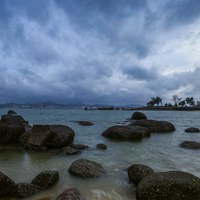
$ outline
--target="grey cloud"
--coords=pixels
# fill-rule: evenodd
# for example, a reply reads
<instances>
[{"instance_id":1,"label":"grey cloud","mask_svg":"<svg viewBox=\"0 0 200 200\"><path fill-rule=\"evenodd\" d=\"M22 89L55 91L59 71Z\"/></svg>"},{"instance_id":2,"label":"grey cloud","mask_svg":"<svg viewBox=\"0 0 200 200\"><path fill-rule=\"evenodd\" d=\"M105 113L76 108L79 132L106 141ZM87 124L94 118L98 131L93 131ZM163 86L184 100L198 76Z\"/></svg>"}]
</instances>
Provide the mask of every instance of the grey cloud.
<instances>
[{"instance_id":1,"label":"grey cloud","mask_svg":"<svg viewBox=\"0 0 200 200\"><path fill-rule=\"evenodd\" d=\"M200 1L198 0L176 0L178 1L169 0L164 8L166 13L165 12L166 16L165 18L166 20L165 22L167 27L176 26L182 24L188 24L196 20L197 20L200 15L200 11L199 13L200 7Z\"/></svg>"},{"instance_id":2,"label":"grey cloud","mask_svg":"<svg viewBox=\"0 0 200 200\"><path fill-rule=\"evenodd\" d=\"M19 102L26 102L57 101L61 103L65 102L100 103L120 104L129 103L145 103L146 99L154 95L167 95L170 91L174 91L189 84L195 85L190 94L199 94L198 90L199 84L198 78L200 74L198 67L195 72L187 72L177 73L172 76L162 75L156 66L156 58L152 59L150 55L155 54L155 48L161 49L163 46L156 46L161 33L167 38L168 34L163 28L167 21L173 18L177 25L182 23L174 13L179 9L178 12L182 13L186 6L183 2L163 4L155 10L151 10L146 0L138 1L111 0L107 1L95 0L81 0L76 2L73 0L48 0L46 1L38 0L31 2L25 0L19 1L9 0L0 2L2 12L0 12L0 24L4 24L4 28L0 30L1 37L0 40L0 102L12 101ZM190 7L190 11L194 9L195 17L190 14L188 23L197 17L196 8ZM163 18L160 22L159 16L162 12ZM189 94L187 90L185 94ZM173 50L174 46L170 48Z\"/></svg>"},{"instance_id":3,"label":"grey cloud","mask_svg":"<svg viewBox=\"0 0 200 200\"><path fill-rule=\"evenodd\" d=\"M153 68L145 68L141 66L133 66L131 67L125 68L123 71L124 75L125 74L132 79L144 81L155 80L155 78L159 78L157 77L159 76L155 68L151 67Z\"/></svg>"}]
</instances>

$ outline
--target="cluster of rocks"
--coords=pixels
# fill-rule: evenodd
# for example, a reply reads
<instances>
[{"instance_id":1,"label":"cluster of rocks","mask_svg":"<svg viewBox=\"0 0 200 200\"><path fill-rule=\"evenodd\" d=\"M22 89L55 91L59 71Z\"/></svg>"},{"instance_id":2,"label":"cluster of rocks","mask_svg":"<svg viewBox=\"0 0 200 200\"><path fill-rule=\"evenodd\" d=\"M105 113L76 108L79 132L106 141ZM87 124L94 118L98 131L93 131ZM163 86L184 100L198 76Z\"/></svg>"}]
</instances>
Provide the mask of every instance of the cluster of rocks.
<instances>
[{"instance_id":1,"label":"cluster of rocks","mask_svg":"<svg viewBox=\"0 0 200 200\"><path fill-rule=\"evenodd\" d=\"M73 143L75 135L74 131L70 127L62 125L34 125L32 126L19 115L13 111L9 111L8 114L2 116L0 122L0 144L7 144L18 143L28 150L41 151L49 149L60 149L59 152L65 155L73 155L80 154L82 150L89 148L87 145ZM148 199L158 200L162 199L169 200L200 200L200 179L188 173L178 171L160 172L156 172L151 168L147 166L139 164L135 164L128 168L128 176L131 182L135 184L136 188L136 196L137 200L150 200ZM119 126L121 125L113 126L105 130L101 135L105 137L114 140L124 140L131 141L140 140L145 137L149 137L153 133L166 133L175 131L174 125L166 121L159 121L147 119L147 117L144 113L138 112L134 112L128 125ZM59 178L59 174L56 170L43 171L35 177L31 183L16 183L10 178L2 172L0 172L0 198L4 196L10 196L16 198L26 198L44 190L49 188L57 182ZM105 169L97 162L86 159L78 159L72 163L68 170L69 174L82 178L93 178L101 176L106 173ZM82 200L84 199L77 188L68 188L55 199L58 200ZM200 143L192 141L186 141L179 145L185 148L200 149ZM84 126L89 126L94 124L86 121L78 121L77 123ZM200 132L198 128L191 127L185 130L185 132ZM96 145L96 149L106 150L107 146L101 143Z\"/></svg>"},{"instance_id":2,"label":"cluster of rocks","mask_svg":"<svg viewBox=\"0 0 200 200\"><path fill-rule=\"evenodd\" d=\"M52 186L58 181L59 177L59 173L55 170L50 170L48 171L44 171L39 174L33 179L31 183L17 183L17 184L10 178L2 172L0 170L0 198L6 196L10 196L16 198L26 198L51 187ZM78 159L72 163L68 171L73 176L75 176L83 178L93 178L101 176L105 174L106 173L104 168L98 163L97 162L86 159ZM78 200L82 199L80 192L75 188L69 188L71 189L67 189L55 199L60 200L70 200L68 199L74 200Z\"/></svg>"},{"instance_id":3,"label":"cluster of rocks","mask_svg":"<svg viewBox=\"0 0 200 200\"><path fill-rule=\"evenodd\" d=\"M128 175L131 182L135 184L136 188L136 196L137 200L150 200L148 199L157 200L162 200L160 199L169 200L200 200L200 179L197 177L185 172L177 171L160 172L156 172L151 168L147 166L139 164L135 164L128 168Z\"/></svg>"},{"instance_id":4,"label":"cluster of rocks","mask_svg":"<svg viewBox=\"0 0 200 200\"><path fill-rule=\"evenodd\" d=\"M145 137L149 137L151 134L152 133L163 133L176 131L174 125L169 122L165 121L148 120L146 115L144 113L138 112L134 112L131 118L131 123L128 125L122 126L118 126L120 125L110 127L103 132L101 135L110 139L117 140L125 140L129 141L140 140Z\"/></svg>"},{"instance_id":5,"label":"cluster of rocks","mask_svg":"<svg viewBox=\"0 0 200 200\"><path fill-rule=\"evenodd\" d=\"M41 151L45 151L48 149L61 149L60 152L65 155L69 155L80 154L82 150L89 148L89 146L81 144L73 144L74 139L75 135L74 131L69 127L64 125L36 125L30 126L28 122L21 116L11 110L5 115L2 115L0 122L0 144L21 144L26 150ZM106 145L102 144L97 144L96 149L107 149ZM82 125L86 126L87 125L93 125L92 123L85 121L77 121Z\"/></svg>"},{"instance_id":6,"label":"cluster of rocks","mask_svg":"<svg viewBox=\"0 0 200 200\"><path fill-rule=\"evenodd\" d=\"M40 192L51 187L52 186L57 182L59 178L59 174L57 171L53 170L48 170L50 171L44 171L39 174L33 179L31 183L16 183L10 178L5 174L2 172L0 172L0 198L4 196L10 196L16 198L26 198L31 196L38 192Z\"/></svg>"}]
</instances>

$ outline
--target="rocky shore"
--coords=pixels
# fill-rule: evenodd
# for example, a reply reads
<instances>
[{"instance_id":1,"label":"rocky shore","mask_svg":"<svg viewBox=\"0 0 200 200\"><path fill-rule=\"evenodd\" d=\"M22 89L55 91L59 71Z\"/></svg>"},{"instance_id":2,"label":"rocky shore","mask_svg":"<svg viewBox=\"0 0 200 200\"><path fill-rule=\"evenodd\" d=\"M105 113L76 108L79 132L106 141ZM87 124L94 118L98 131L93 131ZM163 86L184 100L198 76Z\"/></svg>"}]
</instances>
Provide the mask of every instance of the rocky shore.
<instances>
[{"instance_id":1,"label":"rocky shore","mask_svg":"<svg viewBox=\"0 0 200 200\"><path fill-rule=\"evenodd\" d=\"M80 154L86 149L91 148L84 144L74 144L75 132L72 128L64 125L53 125L49 124L45 125L35 124L31 126L25 119L14 111L10 110L7 114L2 115L0 122L0 151L3 152L6 145L11 144L15 144L27 151L39 152L44 151L55 150L57 155L70 156ZM162 199L169 200L200 200L200 179L192 174L180 171L155 172L155 170L148 166L137 163L133 163L128 169L127 177L136 189L135 195L137 200L158 200ZM160 121L149 119L144 113L138 112L134 112L130 119L128 124L111 126L102 132L102 136L113 142L126 141L132 142L137 141L142 142L143 138L149 138L153 134L157 134L162 135L168 133L172 134L176 130L174 125L167 121ZM49 189L57 183L61 174L56 170L51 170L43 171L33 178L31 182L17 183L9 177L9 174L5 174L0 167L0 199L4 197L11 197L15 199L22 198L26 198ZM72 162L68 170L69 174L78 178L85 179L97 178L101 176L107 176L106 167L95 161L84 158L79 158ZM58 194L56 200L76 200L85 199L81 194L78 188L77 187L67 188L62 193ZM197 150L200 149L200 142L196 141L180 141L180 148L193 149ZM193 127L188 127L185 134L196 134L200 132L199 128ZM96 147L95 151L107 150L108 146L100 142ZM84 121L76 121L79 125L86 126L94 125L92 122Z\"/></svg>"}]
</instances>

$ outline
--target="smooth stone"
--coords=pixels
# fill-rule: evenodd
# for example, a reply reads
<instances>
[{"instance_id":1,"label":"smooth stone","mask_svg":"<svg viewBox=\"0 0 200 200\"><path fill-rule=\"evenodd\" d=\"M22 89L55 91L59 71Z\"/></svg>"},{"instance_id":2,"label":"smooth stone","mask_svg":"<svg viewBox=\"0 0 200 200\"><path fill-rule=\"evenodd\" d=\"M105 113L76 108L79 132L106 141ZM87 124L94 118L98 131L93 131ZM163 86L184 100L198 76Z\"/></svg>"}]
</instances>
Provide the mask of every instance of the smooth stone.
<instances>
[{"instance_id":1,"label":"smooth stone","mask_svg":"<svg viewBox=\"0 0 200 200\"><path fill-rule=\"evenodd\" d=\"M136 189L136 196L137 200L191 200L199 200L200 198L200 178L196 177L191 174L185 172L175 171L169 171L171 172L166 172L154 173L145 177L139 184Z\"/></svg>"},{"instance_id":2,"label":"smooth stone","mask_svg":"<svg viewBox=\"0 0 200 200\"><path fill-rule=\"evenodd\" d=\"M132 115L131 119L134 120L140 120L145 119L146 121L147 117L144 113L140 112L134 112Z\"/></svg>"},{"instance_id":3,"label":"smooth stone","mask_svg":"<svg viewBox=\"0 0 200 200\"><path fill-rule=\"evenodd\" d=\"M129 180L137 186L142 179L143 179L147 176L155 172L154 171L152 168L145 165L137 164L135 164L131 166L128 169L128 174Z\"/></svg>"},{"instance_id":4,"label":"smooth stone","mask_svg":"<svg viewBox=\"0 0 200 200\"><path fill-rule=\"evenodd\" d=\"M172 132L175 131L175 128L173 124L169 122L165 121L148 120L136 120L134 121L133 121L131 125L138 126L140 126L148 128L151 132L158 133Z\"/></svg>"},{"instance_id":5,"label":"smooth stone","mask_svg":"<svg viewBox=\"0 0 200 200\"><path fill-rule=\"evenodd\" d=\"M59 177L59 172L55 170L51 170L47 171L44 171L40 173L32 180L31 184L33 184L43 189L46 189L51 187L52 186L58 181Z\"/></svg>"},{"instance_id":6,"label":"smooth stone","mask_svg":"<svg viewBox=\"0 0 200 200\"><path fill-rule=\"evenodd\" d=\"M83 197L82 199L81 194L77 188L69 188L67 189L56 198L56 200L83 200Z\"/></svg>"},{"instance_id":7,"label":"smooth stone","mask_svg":"<svg viewBox=\"0 0 200 200\"><path fill-rule=\"evenodd\" d=\"M104 174L105 172L104 168L98 163L97 162L86 159L80 159L75 161L71 164L71 165L68 171L71 175L78 176L84 178L91 178L98 177Z\"/></svg>"},{"instance_id":8,"label":"smooth stone","mask_svg":"<svg viewBox=\"0 0 200 200\"><path fill-rule=\"evenodd\" d=\"M12 197L19 198L26 198L32 196L38 192L42 190L41 188L35 185L27 183L19 183L17 184L12 188L11 193L10 193Z\"/></svg>"},{"instance_id":9,"label":"smooth stone","mask_svg":"<svg viewBox=\"0 0 200 200\"><path fill-rule=\"evenodd\" d=\"M90 126L94 125L94 123L87 121L73 121L75 122L82 126Z\"/></svg>"},{"instance_id":10,"label":"smooth stone","mask_svg":"<svg viewBox=\"0 0 200 200\"><path fill-rule=\"evenodd\" d=\"M105 130L102 134L102 136L103 136L110 139L121 140L133 141L134 140L140 140L144 137L149 136L151 133L148 128L147 128L140 126L131 126L127 125L129 126L113 126Z\"/></svg>"},{"instance_id":11,"label":"smooth stone","mask_svg":"<svg viewBox=\"0 0 200 200\"><path fill-rule=\"evenodd\" d=\"M180 146L187 149L200 149L200 142L192 141L185 141L181 143Z\"/></svg>"},{"instance_id":12,"label":"smooth stone","mask_svg":"<svg viewBox=\"0 0 200 200\"><path fill-rule=\"evenodd\" d=\"M0 198L6 195L11 191L15 184L15 182L5 174L4 173L0 171Z\"/></svg>"},{"instance_id":13,"label":"smooth stone","mask_svg":"<svg viewBox=\"0 0 200 200\"><path fill-rule=\"evenodd\" d=\"M20 139L21 142L25 147L26 145L38 147L57 148L60 148L71 145L73 143L74 137L75 136L74 132L70 127L62 125L34 125L31 130L28 131L23 134Z\"/></svg>"},{"instance_id":14,"label":"smooth stone","mask_svg":"<svg viewBox=\"0 0 200 200\"><path fill-rule=\"evenodd\" d=\"M97 149L106 150L107 148L107 146L105 144L101 143L99 144L97 144L96 147Z\"/></svg>"},{"instance_id":15,"label":"smooth stone","mask_svg":"<svg viewBox=\"0 0 200 200\"><path fill-rule=\"evenodd\" d=\"M200 129L199 128L191 127L186 129L185 128L185 132L194 133L199 133L200 131Z\"/></svg>"},{"instance_id":16,"label":"smooth stone","mask_svg":"<svg viewBox=\"0 0 200 200\"><path fill-rule=\"evenodd\" d=\"M66 147L62 148L62 150L60 152L65 155L74 155L82 153L81 152L81 151L72 147Z\"/></svg>"},{"instance_id":17,"label":"smooth stone","mask_svg":"<svg viewBox=\"0 0 200 200\"><path fill-rule=\"evenodd\" d=\"M71 147L78 150L84 150L89 148L89 146L88 145L80 144L71 144L70 147Z\"/></svg>"}]
</instances>

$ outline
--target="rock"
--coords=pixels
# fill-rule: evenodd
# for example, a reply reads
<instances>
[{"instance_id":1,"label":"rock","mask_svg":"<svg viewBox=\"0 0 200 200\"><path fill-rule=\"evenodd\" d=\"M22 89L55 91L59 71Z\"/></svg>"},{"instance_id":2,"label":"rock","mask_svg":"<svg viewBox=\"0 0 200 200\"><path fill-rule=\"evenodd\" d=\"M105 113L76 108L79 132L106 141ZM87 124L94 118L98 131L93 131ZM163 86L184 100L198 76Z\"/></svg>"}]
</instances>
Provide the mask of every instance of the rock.
<instances>
[{"instance_id":1,"label":"rock","mask_svg":"<svg viewBox=\"0 0 200 200\"><path fill-rule=\"evenodd\" d=\"M31 130L28 131L21 136L20 141L22 141L23 142L25 146L41 147L54 148L60 148L71 145L72 144L74 137L74 132L70 127L62 125L34 125Z\"/></svg>"},{"instance_id":2,"label":"rock","mask_svg":"<svg viewBox=\"0 0 200 200\"><path fill-rule=\"evenodd\" d=\"M26 121L19 115L12 115L8 114L10 115L2 115L0 122L0 144L7 144L18 143L19 141L20 136L24 133L29 126L27 121Z\"/></svg>"},{"instance_id":3,"label":"rock","mask_svg":"<svg viewBox=\"0 0 200 200\"><path fill-rule=\"evenodd\" d=\"M146 136L149 136L150 134L150 133L149 129L141 126L113 126L105 130L102 134L102 136L112 139L119 140L126 140L130 141L135 140L139 140Z\"/></svg>"},{"instance_id":4,"label":"rock","mask_svg":"<svg viewBox=\"0 0 200 200\"><path fill-rule=\"evenodd\" d=\"M146 176L151 174L154 173L154 170L151 168L147 166L139 164L135 164L131 166L128 169L128 174L129 180L137 186L142 179L146 177Z\"/></svg>"},{"instance_id":5,"label":"rock","mask_svg":"<svg viewBox=\"0 0 200 200\"><path fill-rule=\"evenodd\" d=\"M139 184L136 189L136 194L137 200L162 200L160 199L167 200L199 200L200 198L200 178L196 177L191 174L184 172L175 171L172 171L168 172L164 172L156 173L146 176Z\"/></svg>"},{"instance_id":6,"label":"rock","mask_svg":"<svg viewBox=\"0 0 200 200\"><path fill-rule=\"evenodd\" d=\"M80 144L72 144L69 146L75 149L82 150L89 148L89 146L88 145Z\"/></svg>"},{"instance_id":7,"label":"rock","mask_svg":"<svg viewBox=\"0 0 200 200\"><path fill-rule=\"evenodd\" d=\"M82 126L90 126L94 125L94 123L87 121L73 121L75 122Z\"/></svg>"},{"instance_id":8,"label":"rock","mask_svg":"<svg viewBox=\"0 0 200 200\"><path fill-rule=\"evenodd\" d=\"M142 119L146 120L147 118L147 117L144 113L140 112L134 112L131 118L131 119L136 120L142 120Z\"/></svg>"},{"instance_id":9,"label":"rock","mask_svg":"<svg viewBox=\"0 0 200 200\"><path fill-rule=\"evenodd\" d=\"M11 179L6 175L2 172L0 170L0 198L8 194L14 186L15 184L13 180Z\"/></svg>"},{"instance_id":10,"label":"rock","mask_svg":"<svg viewBox=\"0 0 200 200\"><path fill-rule=\"evenodd\" d=\"M67 189L55 199L58 200L83 200L83 198L82 198L80 193L78 189L74 188L70 188L68 189Z\"/></svg>"},{"instance_id":11,"label":"rock","mask_svg":"<svg viewBox=\"0 0 200 200\"><path fill-rule=\"evenodd\" d=\"M82 153L81 152L81 151L72 147L64 147L63 149L62 147L61 153L65 155L74 155Z\"/></svg>"},{"instance_id":12,"label":"rock","mask_svg":"<svg viewBox=\"0 0 200 200\"><path fill-rule=\"evenodd\" d=\"M98 149L106 150L107 148L107 146L106 145L101 143L102 144L97 144L96 147Z\"/></svg>"},{"instance_id":13,"label":"rock","mask_svg":"<svg viewBox=\"0 0 200 200\"><path fill-rule=\"evenodd\" d=\"M175 129L174 125L169 122L165 121L148 120L135 120L137 121L133 121L131 125L138 126L146 127L147 128L152 132L156 133L167 132L171 132L175 131Z\"/></svg>"},{"instance_id":14,"label":"rock","mask_svg":"<svg viewBox=\"0 0 200 200\"><path fill-rule=\"evenodd\" d=\"M89 178L98 177L104 174L105 172L104 168L99 164L96 162L85 159L81 159L74 161L68 170L71 175L78 176L84 178Z\"/></svg>"},{"instance_id":15,"label":"rock","mask_svg":"<svg viewBox=\"0 0 200 200\"><path fill-rule=\"evenodd\" d=\"M59 174L58 171L54 170L50 170L48 171L44 171L39 174L35 177L31 183L32 184L37 186L43 189L45 189L49 188L57 182L59 178Z\"/></svg>"},{"instance_id":16,"label":"rock","mask_svg":"<svg viewBox=\"0 0 200 200\"><path fill-rule=\"evenodd\" d=\"M10 110L6 113L10 115L11 114L17 114L15 111L11 110Z\"/></svg>"},{"instance_id":17,"label":"rock","mask_svg":"<svg viewBox=\"0 0 200 200\"><path fill-rule=\"evenodd\" d=\"M15 198L26 198L31 196L40 191L41 191L41 188L35 185L26 183L19 183L15 185L14 186L11 191L10 195Z\"/></svg>"},{"instance_id":18,"label":"rock","mask_svg":"<svg viewBox=\"0 0 200 200\"><path fill-rule=\"evenodd\" d=\"M195 133L199 133L200 131L200 129L199 128L191 127L186 129L185 128L185 132Z\"/></svg>"},{"instance_id":19,"label":"rock","mask_svg":"<svg viewBox=\"0 0 200 200\"><path fill-rule=\"evenodd\" d=\"M200 149L200 142L190 141L185 141L179 145L181 146L181 147L189 149Z\"/></svg>"}]
</instances>

